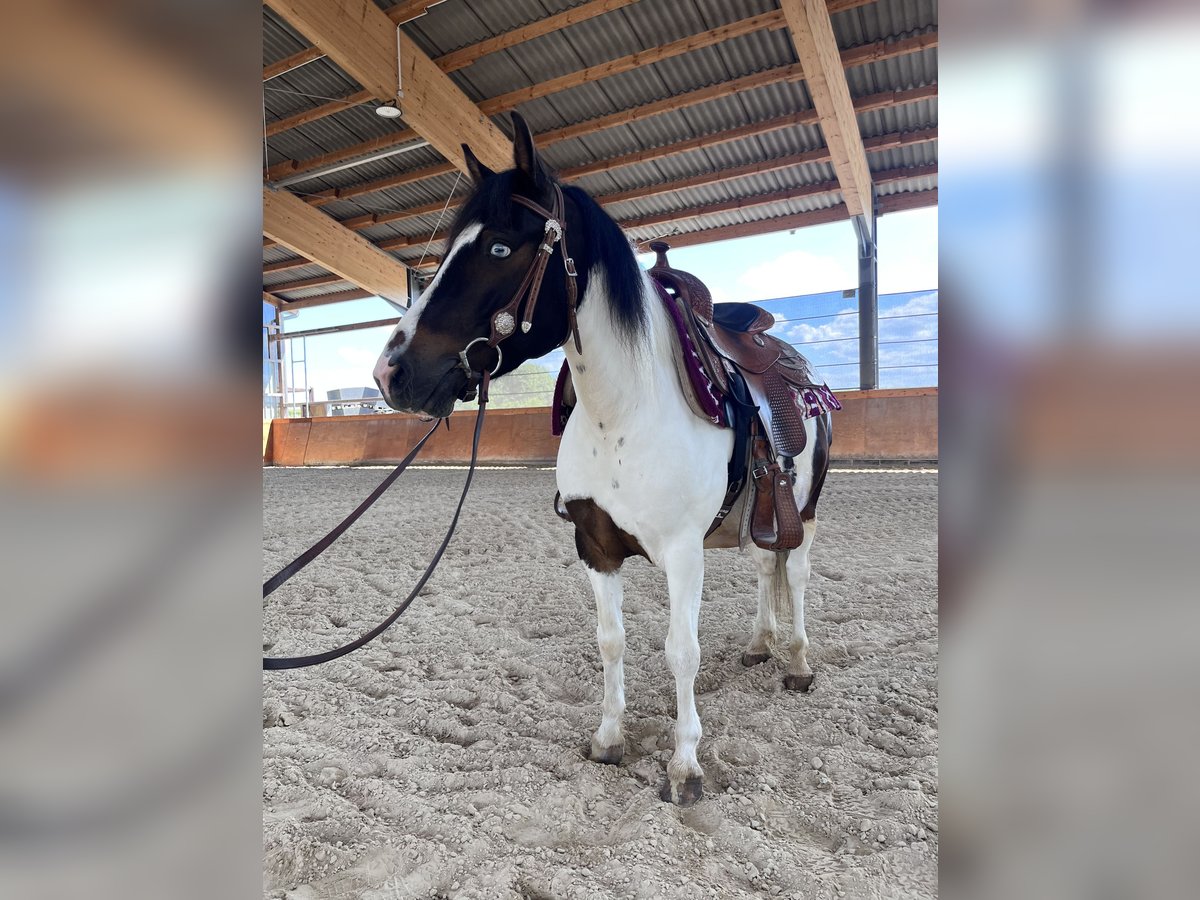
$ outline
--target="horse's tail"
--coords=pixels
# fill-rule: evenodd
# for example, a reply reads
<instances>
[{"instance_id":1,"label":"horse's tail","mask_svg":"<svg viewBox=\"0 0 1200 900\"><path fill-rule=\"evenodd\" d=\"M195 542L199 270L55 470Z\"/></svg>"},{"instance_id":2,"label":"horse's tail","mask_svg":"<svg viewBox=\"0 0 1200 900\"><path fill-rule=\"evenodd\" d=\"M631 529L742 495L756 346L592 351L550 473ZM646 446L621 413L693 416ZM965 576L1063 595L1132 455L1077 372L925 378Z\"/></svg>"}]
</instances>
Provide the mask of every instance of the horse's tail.
<instances>
[{"instance_id":1,"label":"horse's tail","mask_svg":"<svg viewBox=\"0 0 1200 900\"><path fill-rule=\"evenodd\" d=\"M784 550L775 553L775 567L771 577L771 606L777 622L781 625L786 621L790 621L792 612L792 597L788 579L786 566L790 551Z\"/></svg>"}]
</instances>

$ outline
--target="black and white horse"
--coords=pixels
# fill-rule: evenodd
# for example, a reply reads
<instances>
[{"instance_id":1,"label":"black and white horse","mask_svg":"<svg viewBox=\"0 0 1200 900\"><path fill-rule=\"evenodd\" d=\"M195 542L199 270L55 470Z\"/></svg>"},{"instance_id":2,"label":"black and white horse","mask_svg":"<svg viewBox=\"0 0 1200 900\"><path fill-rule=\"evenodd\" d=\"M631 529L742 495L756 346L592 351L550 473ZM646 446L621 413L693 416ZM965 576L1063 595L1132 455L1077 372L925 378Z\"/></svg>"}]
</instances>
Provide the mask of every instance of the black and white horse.
<instances>
[{"instance_id":1,"label":"black and white horse","mask_svg":"<svg viewBox=\"0 0 1200 900\"><path fill-rule=\"evenodd\" d=\"M468 369L502 375L563 345L578 401L565 429L558 456L557 484L576 530L576 545L595 595L605 686L601 723L591 740L591 759L612 764L622 759L624 698L621 564L638 553L665 570L671 604L665 655L676 680L677 724L664 798L688 806L702 795L702 772L696 753L702 731L692 690L700 659L698 625L706 546L736 546L736 539L706 543L705 534L722 504L734 435L696 416L685 401L672 358L675 348L672 322L619 226L582 189L558 184L539 157L526 123L515 114L514 168L497 174L486 168L463 146L475 186L460 210L436 276L391 335L374 371L384 397L393 408L441 417L450 413L456 400L474 388ZM815 505L828 462L828 431L808 418L806 451L796 461L795 498L804 520L804 541L796 550L773 553L749 546L758 570L758 610L743 662L748 666L768 660L777 630L777 613L790 597L792 622L785 687L804 692L812 682L804 620L804 598L810 570L809 553L815 532ZM577 269L579 352L570 337L567 264L561 242L553 252L527 332L508 323L501 355L486 339L494 330L497 314L512 299L546 247L546 209L560 202L569 252Z\"/></svg>"}]
</instances>

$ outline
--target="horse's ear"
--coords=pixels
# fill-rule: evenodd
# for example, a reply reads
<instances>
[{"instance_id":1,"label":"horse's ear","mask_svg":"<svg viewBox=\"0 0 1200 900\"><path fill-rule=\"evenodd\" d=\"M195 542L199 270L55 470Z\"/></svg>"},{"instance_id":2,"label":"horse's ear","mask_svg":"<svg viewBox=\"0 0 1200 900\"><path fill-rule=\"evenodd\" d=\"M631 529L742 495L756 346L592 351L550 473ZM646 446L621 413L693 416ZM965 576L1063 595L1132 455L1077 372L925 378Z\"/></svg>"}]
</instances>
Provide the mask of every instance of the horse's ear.
<instances>
[{"instance_id":1,"label":"horse's ear","mask_svg":"<svg viewBox=\"0 0 1200 900\"><path fill-rule=\"evenodd\" d=\"M495 174L493 170L481 163L467 144L463 142L462 148L467 167L470 175L476 185L480 184L487 178Z\"/></svg>"},{"instance_id":2,"label":"horse's ear","mask_svg":"<svg viewBox=\"0 0 1200 900\"><path fill-rule=\"evenodd\" d=\"M527 123L521 115L514 111L511 115L514 128L514 160L516 168L528 175L539 190L545 190L549 185L551 178L548 170L538 154L534 142L532 133Z\"/></svg>"}]
</instances>

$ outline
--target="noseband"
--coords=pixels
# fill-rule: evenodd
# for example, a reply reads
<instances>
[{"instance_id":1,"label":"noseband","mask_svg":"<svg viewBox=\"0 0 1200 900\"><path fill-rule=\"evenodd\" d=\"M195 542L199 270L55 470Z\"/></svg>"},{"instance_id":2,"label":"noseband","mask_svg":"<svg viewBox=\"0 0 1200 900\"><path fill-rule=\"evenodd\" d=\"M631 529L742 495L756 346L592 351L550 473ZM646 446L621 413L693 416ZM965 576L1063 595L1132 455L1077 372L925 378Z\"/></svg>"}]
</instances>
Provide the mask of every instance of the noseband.
<instances>
[{"instance_id":1,"label":"noseband","mask_svg":"<svg viewBox=\"0 0 1200 900\"><path fill-rule=\"evenodd\" d=\"M497 351L497 362L489 374L494 376L502 364L503 356L499 343L515 333L518 314L522 333L529 333L545 272L555 245L561 241L568 299L568 333L561 343L565 343L568 337L573 337L576 351L582 353L576 320L577 296L577 274L574 262L568 250L566 234L565 202L560 185L553 184L553 209L547 210L536 202L515 194L512 199L545 220L543 239L524 277L509 302L492 316L489 336L474 338L459 354L460 366L467 374L469 380L461 399L467 401L474 399L481 379L469 362L468 353L476 344L483 343Z\"/></svg>"}]
</instances>

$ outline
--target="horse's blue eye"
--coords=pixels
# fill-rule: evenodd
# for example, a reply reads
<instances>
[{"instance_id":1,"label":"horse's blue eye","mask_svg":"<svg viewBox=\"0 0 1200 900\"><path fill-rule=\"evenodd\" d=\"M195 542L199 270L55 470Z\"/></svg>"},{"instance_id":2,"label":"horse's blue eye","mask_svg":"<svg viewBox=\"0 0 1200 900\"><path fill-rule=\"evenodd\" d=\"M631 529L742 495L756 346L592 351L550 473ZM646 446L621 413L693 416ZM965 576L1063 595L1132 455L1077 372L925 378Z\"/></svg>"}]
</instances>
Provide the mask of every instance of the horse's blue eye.
<instances>
[{"instance_id":1,"label":"horse's blue eye","mask_svg":"<svg viewBox=\"0 0 1200 900\"><path fill-rule=\"evenodd\" d=\"M490 249L490 254L495 257L500 258L506 258L512 253L511 248L504 244L497 242L492 245Z\"/></svg>"}]
</instances>

